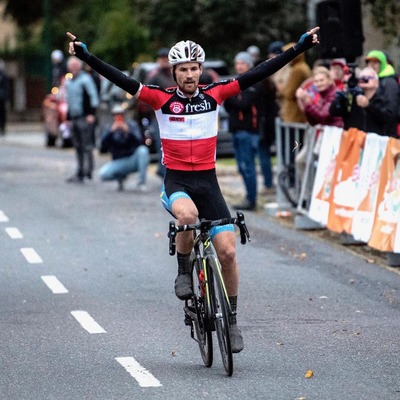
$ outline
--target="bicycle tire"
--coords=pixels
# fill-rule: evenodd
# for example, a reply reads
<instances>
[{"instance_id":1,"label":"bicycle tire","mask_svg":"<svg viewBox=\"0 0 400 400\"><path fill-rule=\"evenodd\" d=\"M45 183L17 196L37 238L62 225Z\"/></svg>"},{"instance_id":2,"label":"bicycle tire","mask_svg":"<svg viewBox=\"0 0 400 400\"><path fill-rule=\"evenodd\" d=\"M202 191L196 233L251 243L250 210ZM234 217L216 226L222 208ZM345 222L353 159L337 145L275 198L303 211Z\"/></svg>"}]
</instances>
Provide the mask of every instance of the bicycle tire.
<instances>
[{"instance_id":1,"label":"bicycle tire","mask_svg":"<svg viewBox=\"0 0 400 400\"><path fill-rule=\"evenodd\" d=\"M209 315L206 297L202 295L201 284L199 280L200 267L197 264L197 262L194 258L194 254L192 254L191 263L192 261L192 286L194 295L191 300L192 306L195 310L197 317L193 319L194 331L204 365L208 368L212 366L213 360L213 352L212 331L210 327L210 323L208 321Z\"/></svg>"},{"instance_id":2,"label":"bicycle tire","mask_svg":"<svg viewBox=\"0 0 400 400\"><path fill-rule=\"evenodd\" d=\"M207 273L206 277L208 282L209 294L217 337L224 368L228 376L232 376L233 372L233 359L231 347L229 324L229 308L219 263L214 257L207 257L206 262Z\"/></svg>"}]
</instances>

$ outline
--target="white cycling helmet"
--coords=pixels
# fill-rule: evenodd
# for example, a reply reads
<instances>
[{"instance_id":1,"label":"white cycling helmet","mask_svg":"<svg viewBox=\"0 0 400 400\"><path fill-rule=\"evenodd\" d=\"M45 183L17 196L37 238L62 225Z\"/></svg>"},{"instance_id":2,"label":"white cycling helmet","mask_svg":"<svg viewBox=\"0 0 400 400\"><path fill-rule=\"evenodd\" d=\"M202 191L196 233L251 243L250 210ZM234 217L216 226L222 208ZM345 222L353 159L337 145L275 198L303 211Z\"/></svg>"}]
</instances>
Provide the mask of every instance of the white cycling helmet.
<instances>
[{"instance_id":1,"label":"white cycling helmet","mask_svg":"<svg viewBox=\"0 0 400 400\"><path fill-rule=\"evenodd\" d=\"M203 63L205 59L205 53L202 47L194 42L189 40L185 41L181 41L175 44L169 51L168 58L169 62L172 66L183 63L190 62L194 62Z\"/></svg>"}]
</instances>

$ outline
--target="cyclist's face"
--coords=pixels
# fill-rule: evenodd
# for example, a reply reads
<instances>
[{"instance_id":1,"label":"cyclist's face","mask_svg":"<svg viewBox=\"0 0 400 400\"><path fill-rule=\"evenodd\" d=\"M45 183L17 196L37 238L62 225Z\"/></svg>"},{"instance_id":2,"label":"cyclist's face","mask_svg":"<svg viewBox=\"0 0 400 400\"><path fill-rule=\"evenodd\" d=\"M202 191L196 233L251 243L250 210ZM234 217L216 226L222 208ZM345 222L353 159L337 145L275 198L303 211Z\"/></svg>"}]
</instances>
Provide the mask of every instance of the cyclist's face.
<instances>
[{"instance_id":1,"label":"cyclist's face","mask_svg":"<svg viewBox=\"0 0 400 400\"><path fill-rule=\"evenodd\" d=\"M191 62L184 63L176 65L175 72L176 80L177 84L182 91L183 92L188 95L193 95L197 88L199 81L200 76L202 72L202 67L199 63Z\"/></svg>"}]
</instances>

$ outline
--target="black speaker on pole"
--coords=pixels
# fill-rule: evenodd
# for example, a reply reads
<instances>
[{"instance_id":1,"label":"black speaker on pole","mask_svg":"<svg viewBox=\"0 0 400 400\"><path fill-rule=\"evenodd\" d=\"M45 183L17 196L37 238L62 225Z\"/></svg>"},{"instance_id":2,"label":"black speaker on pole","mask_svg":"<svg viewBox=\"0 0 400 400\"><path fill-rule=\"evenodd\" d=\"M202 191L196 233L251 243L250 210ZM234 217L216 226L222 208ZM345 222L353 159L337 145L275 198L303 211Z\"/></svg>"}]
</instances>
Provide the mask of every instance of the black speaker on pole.
<instances>
[{"instance_id":1,"label":"black speaker on pole","mask_svg":"<svg viewBox=\"0 0 400 400\"><path fill-rule=\"evenodd\" d=\"M359 56L363 55L363 44L364 40L362 24L361 9L361 4L360 0L324 0L316 5L316 17L317 25L320 26L320 47L321 58L340 58L344 57L347 61L352 62Z\"/></svg>"}]
</instances>

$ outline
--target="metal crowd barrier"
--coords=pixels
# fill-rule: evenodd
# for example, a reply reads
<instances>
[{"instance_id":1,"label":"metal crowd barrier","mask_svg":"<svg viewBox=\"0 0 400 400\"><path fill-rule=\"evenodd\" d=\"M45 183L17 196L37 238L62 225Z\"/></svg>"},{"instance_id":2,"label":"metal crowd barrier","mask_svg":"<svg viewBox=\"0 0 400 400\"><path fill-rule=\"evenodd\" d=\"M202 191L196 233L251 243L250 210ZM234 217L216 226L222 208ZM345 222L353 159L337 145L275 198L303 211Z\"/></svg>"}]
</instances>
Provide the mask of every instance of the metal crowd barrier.
<instances>
[{"instance_id":1,"label":"metal crowd barrier","mask_svg":"<svg viewBox=\"0 0 400 400\"><path fill-rule=\"evenodd\" d=\"M295 207L294 202L298 204L301 192L301 179L296 172L295 163L296 156L301 150L309 125L304 123L289 123L283 122L279 117L275 119L276 158L277 160L277 175L276 200L278 209L286 209ZM290 201L288 197L292 198L294 201Z\"/></svg>"}]
</instances>

